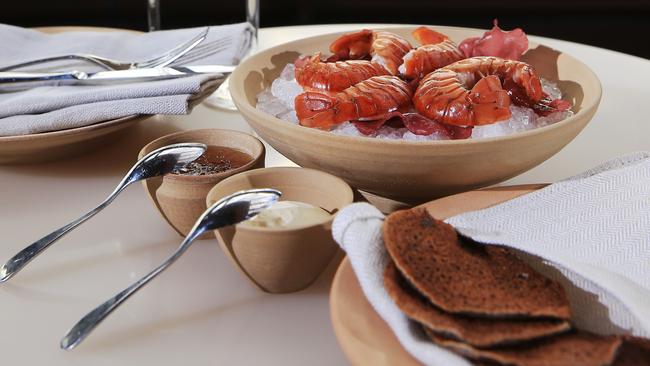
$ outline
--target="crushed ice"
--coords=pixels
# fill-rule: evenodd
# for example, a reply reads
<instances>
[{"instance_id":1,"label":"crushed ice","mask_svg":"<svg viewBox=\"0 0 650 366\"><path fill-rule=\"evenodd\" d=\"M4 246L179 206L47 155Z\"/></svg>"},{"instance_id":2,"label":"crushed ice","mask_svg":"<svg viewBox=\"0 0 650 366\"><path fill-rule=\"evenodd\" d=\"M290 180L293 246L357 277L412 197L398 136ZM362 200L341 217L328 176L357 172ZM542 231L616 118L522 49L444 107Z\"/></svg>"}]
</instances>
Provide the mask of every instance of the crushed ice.
<instances>
[{"instance_id":1,"label":"crushed ice","mask_svg":"<svg viewBox=\"0 0 650 366\"><path fill-rule=\"evenodd\" d=\"M295 79L294 72L294 64L287 64L278 78L273 81L271 88L266 89L257 95L257 103L256 108L261 111L267 113L284 120L297 124L298 120L295 112L294 103L295 97L303 91Z\"/></svg>"},{"instance_id":2,"label":"crushed ice","mask_svg":"<svg viewBox=\"0 0 650 366\"><path fill-rule=\"evenodd\" d=\"M294 105L294 98L303 91L295 79L295 69L293 64L289 63L285 67L278 78L274 80L270 88L264 90L257 95L257 109L291 123L298 124L298 119L295 112ZM568 111L555 112L547 116L538 116L532 109L511 105L511 116L509 120L482 126L473 127L471 138L484 138L508 135L549 125L558 122L571 116L574 112ZM420 141L447 140L447 136L436 133L429 135L416 135L405 128L396 128L384 126L371 135L362 135L351 122L345 122L335 127L330 132L340 135L396 140ZM559 99L562 95L561 91L556 83L541 78L543 90L553 99Z\"/></svg>"},{"instance_id":3,"label":"crushed ice","mask_svg":"<svg viewBox=\"0 0 650 366\"><path fill-rule=\"evenodd\" d=\"M562 97L562 93L556 82L551 81L543 78L539 78L541 79L543 92L544 92L549 95L549 96L552 100L556 99L560 99Z\"/></svg>"}]
</instances>

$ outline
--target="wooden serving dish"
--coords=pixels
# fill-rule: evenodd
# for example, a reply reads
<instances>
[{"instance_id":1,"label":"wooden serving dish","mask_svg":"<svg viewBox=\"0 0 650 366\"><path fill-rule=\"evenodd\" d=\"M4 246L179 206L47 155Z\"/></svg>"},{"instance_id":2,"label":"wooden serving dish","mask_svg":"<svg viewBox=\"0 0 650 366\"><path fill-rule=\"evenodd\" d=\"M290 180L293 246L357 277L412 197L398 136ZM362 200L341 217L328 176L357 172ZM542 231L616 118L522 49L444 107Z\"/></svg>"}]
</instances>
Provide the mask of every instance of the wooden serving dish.
<instances>
[{"instance_id":1,"label":"wooden serving dish","mask_svg":"<svg viewBox=\"0 0 650 366\"><path fill-rule=\"evenodd\" d=\"M528 170L548 159L570 142L587 124L596 112L601 96L601 87L598 78L585 64L565 53L532 42L523 60L533 65L541 76L558 82L567 99L573 102L575 115L553 125L507 136L471 140L429 141L399 141L336 135L325 131L304 127L281 120L256 109L256 95L271 84L287 63L293 62L299 54L311 54L318 51L327 53L330 43L342 33L307 38L284 44L261 52L243 61L231 76L230 87L234 102L253 129L274 148L300 166L322 170L340 177L356 188L375 195L413 204L425 202L431 199L490 185L511 178ZM483 31L475 29L435 26L433 27L458 42L468 37L481 35ZM414 42L410 34L414 27L395 27L388 30L406 37Z\"/></svg>"}]
</instances>

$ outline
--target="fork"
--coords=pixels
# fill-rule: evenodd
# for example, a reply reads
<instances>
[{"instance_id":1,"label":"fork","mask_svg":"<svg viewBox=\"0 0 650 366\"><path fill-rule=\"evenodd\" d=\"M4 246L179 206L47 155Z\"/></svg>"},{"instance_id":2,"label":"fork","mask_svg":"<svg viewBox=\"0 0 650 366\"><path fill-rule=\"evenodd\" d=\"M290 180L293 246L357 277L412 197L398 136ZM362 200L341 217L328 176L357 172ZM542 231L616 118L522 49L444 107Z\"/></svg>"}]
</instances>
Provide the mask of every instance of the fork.
<instances>
[{"instance_id":1,"label":"fork","mask_svg":"<svg viewBox=\"0 0 650 366\"><path fill-rule=\"evenodd\" d=\"M202 59L221 51L232 44L232 37L224 37L215 40L209 41L204 42L199 45L187 53L178 58L167 66L173 66L186 65Z\"/></svg>"},{"instance_id":2,"label":"fork","mask_svg":"<svg viewBox=\"0 0 650 366\"><path fill-rule=\"evenodd\" d=\"M6 71L21 68L28 66L62 60L80 60L95 64L107 70L125 70L143 68L164 67L176 61L181 57L185 55L202 42L208 34L209 28L205 28L200 34L164 53L149 60L138 62L132 62L115 60L90 54L72 54L50 57L21 63L3 67L0 68L0 71ZM217 49L230 43L230 39L226 38L222 38L218 40L212 41L210 49Z\"/></svg>"}]
</instances>

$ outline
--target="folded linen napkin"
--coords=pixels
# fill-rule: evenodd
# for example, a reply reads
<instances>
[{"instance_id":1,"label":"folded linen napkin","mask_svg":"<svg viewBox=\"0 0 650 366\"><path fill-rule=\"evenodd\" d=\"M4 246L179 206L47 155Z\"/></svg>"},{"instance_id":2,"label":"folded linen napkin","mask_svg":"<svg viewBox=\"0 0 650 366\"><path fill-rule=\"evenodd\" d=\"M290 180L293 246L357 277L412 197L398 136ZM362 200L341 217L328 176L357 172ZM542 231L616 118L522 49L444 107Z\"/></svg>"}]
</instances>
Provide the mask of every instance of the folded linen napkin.
<instances>
[{"instance_id":1,"label":"folded linen napkin","mask_svg":"<svg viewBox=\"0 0 650 366\"><path fill-rule=\"evenodd\" d=\"M636 153L609 161L591 170L534 192L486 209L462 214L445 220L463 234L481 243L502 245L517 249L525 260L540 272L563 283L573 310L575 324L579 328L603 334L629 333L650 338L650 183L650 153ZM363 290L370 303L391 328L405 349L423 364L468 365L467 361L429 342L419 329L400 312L383 287L383 272L388 259L381 237L382 214L370 204L360 203L346 207L337 214L332 229L334 238L346 252Z\"/></svg>"},{"instance_id":2,"label":"folded linen napkin","mask_svg":"<svg viewBox=\"0 0 650 366\"><path fill-rule=\"evenodd\" d=\"M111 119L137 114L188 114L198 96L205 97L223 81L213 75L197 75L175 79L117 85L41 87L15 93L0 93L0 136L20 135L79 127ZM153 32L149 33L88 31L47 34L23 28L0 24L0 38L3 42L3 49L12 51L0 54L0 67L45 57L75 53L89 53L116 59L134 61L145 60L161 54L199 34L206 27ZM245 54L250 41L250 26L247 22L223 26L211 26L206 38L198 47L227 36L232 40L225 49L217 53L198 59L184 58L192 65L220 64L225 65L236 65ZM39 70L63 70L100 71L101 69L83 62L69 60L60 63L37 66Z\"/></svg>"}]
</instances>

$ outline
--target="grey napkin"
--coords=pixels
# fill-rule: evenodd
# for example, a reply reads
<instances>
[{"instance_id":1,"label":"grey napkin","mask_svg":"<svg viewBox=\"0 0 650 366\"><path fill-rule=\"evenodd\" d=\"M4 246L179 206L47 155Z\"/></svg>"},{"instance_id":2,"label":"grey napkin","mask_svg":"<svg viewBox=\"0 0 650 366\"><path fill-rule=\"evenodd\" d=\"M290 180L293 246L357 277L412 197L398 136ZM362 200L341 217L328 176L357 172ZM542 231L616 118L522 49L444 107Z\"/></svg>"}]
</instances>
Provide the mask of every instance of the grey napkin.
<instances>
[{"instance_id":1,"label":"grey napkin","mask_svg":"<svg viewBox=\"0 0 650 366\"><path fill-rule=\"evenodd\" d=\"M150 82L102 86L77 86L41 87L15 93L0 93L0 136L21 135L79 127L134 114L186 114L190 112L194 101L214 90L221 80L213 75L198 75L189 77ZM129 32L67 32L55 34L47 34L23 28L0 24L0 35L3 45L0 55L0 67L44 57L74 53L89 53L121 60L136 61L150 59L199 34L205 27L146 33L142 34ZM194 65L219 64L228 65L237 64L245 54L250 41L250 26L247 22L230 25L210 27L208 35L200 46L227 36L231 40L226 48L218 53L201 58L186 57L179 62ZM78 70L90 72L101 70L78 61L67 61L46 66L48 70Z\"/></svg>"}]
</instances>

